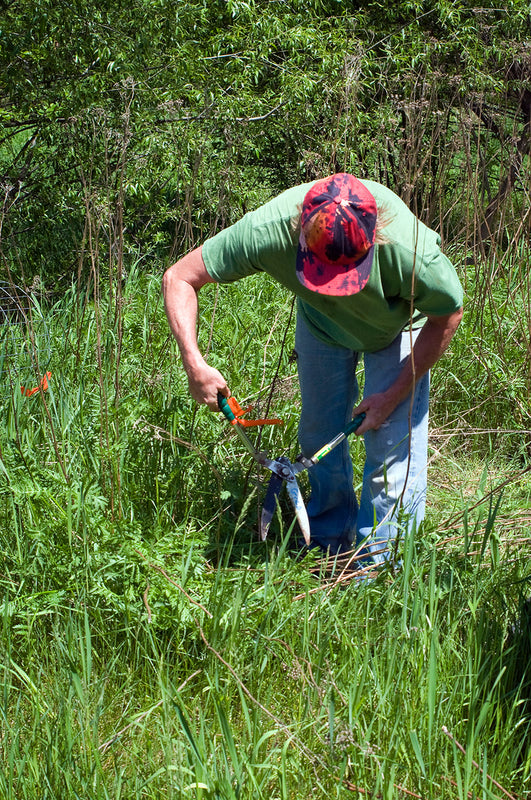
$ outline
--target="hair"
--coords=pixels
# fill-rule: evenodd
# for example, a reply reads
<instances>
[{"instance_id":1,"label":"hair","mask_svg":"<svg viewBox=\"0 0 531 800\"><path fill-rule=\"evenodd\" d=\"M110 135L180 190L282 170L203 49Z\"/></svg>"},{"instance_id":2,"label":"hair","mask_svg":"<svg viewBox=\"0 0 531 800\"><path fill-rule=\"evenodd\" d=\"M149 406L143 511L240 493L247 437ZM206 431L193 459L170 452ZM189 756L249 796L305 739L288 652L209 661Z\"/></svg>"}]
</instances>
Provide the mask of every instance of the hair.
<instances>
[{"instance_id":1,"label":"hair","mask_svg":"<svg viewBox=\"0 0 531 800\"><path fill-rule=\"evenodd\" d=\"M375 243L380 245L389 244L392 240L384 232L385 228L393 221L394 215L385 205L377 209L377 218L375 232Z\"/></svg>"},{"instance_id":2,"label":"hair","mask_svg":"<svg viewBox=\"0 0 531 800\"><path fill-rule=\"evenodd\" d=\"M394 215L385 205L377 208L377 217L375 231L375 239L374 244L379 245L389 244L392 240L384 233L385 228L392 222ZM290 226L294 241L298 241L301 228L301 218L303 203L297 205L297 213L291 219Z\"/></svg>"}]
</instances>

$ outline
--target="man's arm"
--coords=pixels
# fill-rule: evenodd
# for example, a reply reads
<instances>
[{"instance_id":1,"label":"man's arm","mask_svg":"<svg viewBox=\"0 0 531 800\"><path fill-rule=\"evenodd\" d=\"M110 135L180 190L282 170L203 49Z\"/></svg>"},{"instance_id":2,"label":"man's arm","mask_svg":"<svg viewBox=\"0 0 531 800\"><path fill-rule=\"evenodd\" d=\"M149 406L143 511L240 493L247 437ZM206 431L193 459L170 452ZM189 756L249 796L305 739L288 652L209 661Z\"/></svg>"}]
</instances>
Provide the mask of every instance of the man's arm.
<instances>
[{"instance_id":1,"label":"man's arm","mask_svg":"<svg viewBox=\"0 0 531 800\"><path fill-rule=\"evenodd\" d=\"M196 401L206 404L212 410L218 410L217 391L228 397L229 393L226 381L219 371L209 366L198 348L196 329L198 313L198 305L197 292L207 283L214 282L206 270L202 255L202 249L200 246L171 266L164 274L162 284L165 309L170 329L178 344L184 368L187 373L190 393Z\"/></svg>"},{"instance_id":2,"label":"man's arm","mask_svg":"<svg viewBox=\"0 0 531 800\"><path fill-rule=\"evenodd\" d=\"M420 379L436 362L442 355L447 348L460 323L463 313L462 308L453 313L445 316L428 316L427 321L418 336L410 355L397 379L385 392L374 394L363 399L354 412L356 414L362 412L366 412L366 417L356 434L362 434L371 429L378 429L400 402L408 397L416 381Z\"/></svg>"}]
</instances>

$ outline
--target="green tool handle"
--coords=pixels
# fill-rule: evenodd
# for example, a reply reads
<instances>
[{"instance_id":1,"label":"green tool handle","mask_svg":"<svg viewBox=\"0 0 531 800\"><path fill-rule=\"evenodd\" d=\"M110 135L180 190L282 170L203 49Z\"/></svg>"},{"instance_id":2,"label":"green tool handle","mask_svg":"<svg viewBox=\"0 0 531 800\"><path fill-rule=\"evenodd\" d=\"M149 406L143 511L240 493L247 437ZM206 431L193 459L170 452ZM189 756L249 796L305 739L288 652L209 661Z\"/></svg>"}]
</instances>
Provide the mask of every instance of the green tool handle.
<instances>
[{"instance_id":1,"label":"green tool handle","mask_svg":"<svg viewBox=\"0 0 531 800\"><path fill-rule=\"evenodd\" d=\"M228 403L227 398L218 391L217 396L217 401L219 409L222 412L229 422L233 422L235 420L235 416Z\"/></svg>"},{"instance_id":2,"label":"green tool handle","mask_svg":"<svg viewBox=\"0 0 531 800\"><path fill-rule=\"evenodd\" d=\"M235 429L237 434L247 449L257 461L260 455L246 434L241 425L237 422L236 417L229 405L226 397L224 396L218 390L217 397L218 407L228 421L232 423Z\"/></svg>"},{"instance_id":3,"label":"green tool handle","mask_svg":"<svg viewBox=\"0 0 531 800\"><path fill-rule=\"evenodd\" d=\"M346 426L344 430L345 436L349 436L349 435L357 430L365 418L366 416L365 412L362 412L352 419L350 423Z\"/></svg>"},{"instance_id":4,"label":"green tool handle","mask_svg":"<svg viewBox=\"0 0 531 800\"><path fill-rule=\"evenodd\" d=\"M326 444L311 457L310 460L313 464L317 463L329 453L333 449L345 439L359 427L365 418L365 414L364 412L354 417L351 422L347 424L343 431L339 433L336 437Z\"/></svg>"}]
</instances>

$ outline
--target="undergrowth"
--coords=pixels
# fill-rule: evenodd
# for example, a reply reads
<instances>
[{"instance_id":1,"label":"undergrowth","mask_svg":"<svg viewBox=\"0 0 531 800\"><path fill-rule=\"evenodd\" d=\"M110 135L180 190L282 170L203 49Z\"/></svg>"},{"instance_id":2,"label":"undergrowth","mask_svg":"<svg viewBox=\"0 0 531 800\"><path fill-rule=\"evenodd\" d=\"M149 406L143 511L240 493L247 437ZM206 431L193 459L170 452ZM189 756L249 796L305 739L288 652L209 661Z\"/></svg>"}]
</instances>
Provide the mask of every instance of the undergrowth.
<instances>
[{"instance_id":1,"label":"undergrowth","mask_svg":"<svg viewBox=\"0 0 531 800\"><path fill-rule=\"evenodd\" d=\"M320 565L314 556L296 557L290 511L286 506L274 519L268 542L258 542L256 531L264 477L252 464L223 418L193 404L163 315L159 276L143 273L133 265L118 294L101 287L98 301L74 288L42 315L44 322L16 352L3 350L0 457L1 748L0 796L7 798L216 798L401 797L446 798L526 796L530 789L529 570L529 414L525 399L528 357L518 342L525 308L500 280L493 294L507 292L479 316L472 301L447 357L433 371L430 506L425 525L404 541L400 571L383 570L372 582L356 583L338 564ZM207 286L202 294L201 344L212 364L221 367L239 401L284 418L284 426L264 429L260 446L276 454L297 454L298 390L292 352L291 300L275 284L264 279L230 287ZM27 397L19 387L38 386L45 369L51 373L47 388ZM361 481L362 442L351 441L357 481Z\"/></svg>"}]
</instances>

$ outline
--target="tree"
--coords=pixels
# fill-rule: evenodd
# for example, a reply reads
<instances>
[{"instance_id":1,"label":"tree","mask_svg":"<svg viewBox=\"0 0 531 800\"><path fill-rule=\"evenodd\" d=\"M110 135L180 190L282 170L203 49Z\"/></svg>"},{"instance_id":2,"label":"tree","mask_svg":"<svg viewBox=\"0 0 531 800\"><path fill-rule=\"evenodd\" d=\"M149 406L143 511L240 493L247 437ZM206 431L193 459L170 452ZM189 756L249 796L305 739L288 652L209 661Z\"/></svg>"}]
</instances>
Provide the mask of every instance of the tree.
<instances>
[{"instance_id":1,"label":"tree","mask_svg":"<svg viewBox=\"0 0 531 800\"><path fill-rule=\"evenodd\" d=\"M529 160L529 15L524 0L516 0L506 9L440 1L428 5L416 0L402 0L388 8L372 1L353 5L339 0L246 0L111 0L103 6L89 0L14 0L4 3L0 39L0 182L2 187L0 253L4 269L29 284L37 272L53 283L58 277L91 273L87 254L96 243L100 263L112 263L114 254L155 247L164 258L180 253L287 186L342 168L389 183L426 221L439 225L448 239L462 234L462 220L474 218L474 240L496 239L497 226L521 215Z\"/></svg>"}]
</instances>

